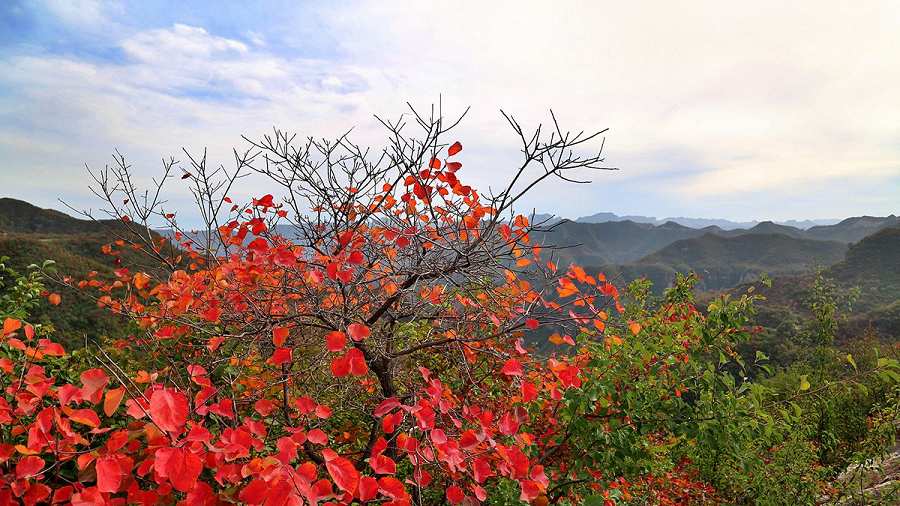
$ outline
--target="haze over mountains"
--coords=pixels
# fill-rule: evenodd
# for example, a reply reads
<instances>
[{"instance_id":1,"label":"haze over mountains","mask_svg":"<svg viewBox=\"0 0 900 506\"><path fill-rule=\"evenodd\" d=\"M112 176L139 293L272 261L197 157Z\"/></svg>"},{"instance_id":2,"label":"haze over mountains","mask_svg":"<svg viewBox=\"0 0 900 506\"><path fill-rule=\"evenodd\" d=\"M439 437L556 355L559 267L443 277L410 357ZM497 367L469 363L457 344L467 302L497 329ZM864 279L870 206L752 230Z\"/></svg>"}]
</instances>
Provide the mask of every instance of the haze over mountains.
<instances>
[{"instance_id":1,"label":"haze over mountains","mask_svg":"<svg viewBox=\"0 0 900 506\"><path fill-rule=\"evenodd\" d=\"M725 219L712 218L669 217L663 218L635 215L620 216L609 212L602 212L591 215L580 217L573 221L585 223L598 223L614 221L629 221L659 225L669 222L673 222L692 228L703 228L713 226L726 230L751 228L761 223L760 221L747 221L737 222ZM839 219L824 219L810 220L801 220L774 221L776 224L805 229L819 225L831 225L839 222Z\"/></svg>"}]
</instances>

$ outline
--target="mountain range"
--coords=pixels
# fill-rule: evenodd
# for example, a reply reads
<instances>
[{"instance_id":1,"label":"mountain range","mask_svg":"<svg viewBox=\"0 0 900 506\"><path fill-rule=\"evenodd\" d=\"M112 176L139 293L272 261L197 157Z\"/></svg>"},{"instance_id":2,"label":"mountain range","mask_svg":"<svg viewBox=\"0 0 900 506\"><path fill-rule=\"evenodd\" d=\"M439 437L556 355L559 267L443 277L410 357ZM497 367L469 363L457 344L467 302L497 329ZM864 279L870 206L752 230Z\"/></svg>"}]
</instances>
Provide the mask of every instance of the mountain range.
<instances>
[{"instance_id":1,"label":"mountain range","mask_svg":"<svg viewBox=\"0 0 900 506\"><path fill-rule=\"evenodd\" d=\"M540 242L553 250L559 262L564 264L573 262L585 265L619 264L635 262L677 241L697 238L708 235L730 238L748 235L780 235L795 239L822 241L834 241L847 244L856 242L867 236L885 228L900 226L900 218L891 215L886 217L865 216L848 218L831 225L819 225L804 229L768 221L761 222L747 229L723 229L717 226L709 226L702 228L692 228L671 221L658 225L627 220L596 223L575 222L566 220L554 221L545 219L541 231L535 234Z\"/></svg>"},{"instance_id":2,"label":"mountain range","mask_svg":"<svg viewBox=\"0 0 900 506\"><path fill-rule=\"evenodd\" d=\"M633 215L620 216L609 212L602 212L580 217L573 221L585 223L599 223L615 221L629 221L659 225L669 222L673 222L692 228L703 228L713 226L726 230L751 228L761 223L760 221L734 221L717 218L703 218L675 217L659 218L647 216ZM776 221L775 223L801 229L807 229L815 226L835 224L841 220L835 219L824 219L808 220L798 220Z\"/></svg>"},{"instance_id":3,"label":"mountain range","mask_svg":"<svg viewBox=\"0 0 900 506\"><path fill-rule=\"evenodd\" d=\"M605 272L621 285L640 277L651 279L659 291L669 286L678 272L694 271L700 276L699 289L710 291L723 290L754 281L764 274L783 280L799 279L818 268L827 268L836 279L862 283L866 288L867 309L892 308L890 297L900 297L900 276L892 275L900 264L900 218L892 215L885 217L864 216L848 218L835 223L804 228L767 221L745 228L724 228L715 224L696 229L670 220L660 224L618 220L595 223L534 217L542 228L532 234L534 241L544 245L545 253L561 266L574 262L594 271ZM0 198L0 256L10 256L9 264L18 269L51 257L57 261L62 272L76 274L91 271L110 273L113 267L109 258L99 253L100 246L110 240L110 226L122 226L118 221L97 222L75 218L55 210L42 209L17 199ZM94 321L90 302L80 299L71 314L54 313L51 317L58 326L72 328L96 326L108 327L111 323ZM778 290L787 294L804 283L785 281Z\"/></svg>"}]
</instances>

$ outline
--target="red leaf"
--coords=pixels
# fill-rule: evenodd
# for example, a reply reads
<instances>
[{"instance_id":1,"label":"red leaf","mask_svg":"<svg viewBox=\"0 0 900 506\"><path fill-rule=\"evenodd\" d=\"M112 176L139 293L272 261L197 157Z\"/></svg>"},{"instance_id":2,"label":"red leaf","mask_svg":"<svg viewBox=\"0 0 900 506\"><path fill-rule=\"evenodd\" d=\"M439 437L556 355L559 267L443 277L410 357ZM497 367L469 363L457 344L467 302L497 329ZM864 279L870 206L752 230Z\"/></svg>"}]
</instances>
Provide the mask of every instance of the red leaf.
<instances>
[{"instance_id":1,"label":"red leaf","mask_svg":"<svg viewBox=\"0 0 900 506\"><path fill-rule=\"evenodd\" d=\"M447 437L445 433L442 429L433 429L430 434L430 438L435 445L439 445L443 444L447 442Z\"/></svg>"},{"instance_id":2,"label":"red leaf","mask_svg":"<svg viewBox=\"0 0 900 506\"><path fill-rule=\"evenodd\" d=\"M465 498L465 494L461 488L455 485L449 486L446 491L446 498L450 504L458 504L462 502Z\"/></svg>"},{"instance_id":3,"label":"red leaf","mask_svg":"<svg viewBox=\"0 0 900 506\"><path fill-rule=\"evenodd\" d=\"M379 454L371 457L370 460L370 466L376 474L395 474L397 469L396 464L394 460L384 455Z\"/></svg>"},{"instance_id":4,"label":"red leaf","mask_svg":"<svg viewBox=\"0 0 900 506\"><path fill-rule=\"evenodd\" d=\"M277 347L282 347L284 344L290 332L289 328L285 327L273 327L272 332L272 336L273 344Z\"/></svg>"},{"instance_id":5,"label":"red leaf","mask_svg":"<svg viewBox=\"0 0 900 506\"><path fill-rule=\"evenodd\" d=\"M382 427L385 433L391 434L396 428L403 420L403 412L397 412L392 414L386 415L382 420Z\"/></svg>"},{"instance_id":6,"label":"red leaf","mask_svg":"<svg viewBox=\"0 0 900 506\"><path fill-rule=\"evenodd\" d=\"M462 149L462 145L461 143L457 141L452 144L448 149L448 156L453 156L460 152Z\"/></svg>"},{"instance_id":7,"label":"red leaf","mask_svg":"<svg viewBox=\"0 0 900 506\"><path fill-rule=\"evenodd\" d=\"M341 377L346 376L350 371L350 367L349 358L346 354L336 358L332 360L330 367L331 367L332 374L336 377Z\"/></svg>"},{"instance_id":8,"label":"red leaf","mask_svg":"<svg viewBox=\"0 0 900 506\"><path fill-rule=\"evenodd\" d=\"M268 399L260 399L254 404L254 408L261 416L265 417L269 416L275 409L277 407L276 403Z\"/></svg>"},{"instance_id":9,"label":"red leaf","mask_svg":"<svg viewBox=\"0 0 900 506\"><path fill-rule=\"evenodd\" d=\"M315 409L315 414L318 418L325 419L331 417L333 412L331 408L327 406L323 405L318 405Z\"/></svg>"},{"instance_id":10,"label":"red leaf","mask_svg":"<svg viewBox=\"0 0 900 506\"><path fill-rule=\"evenodd\" d=\"M85 370L80 376L83 385L82 390L82 398L88 399L95 404L99 401L102 395L102 389L109 383L109 378L103 370L98 368Z\"/></svg>"},{"instance_id":11,"label":"red leaf","mask_svg":"<svg viewBox=\"0 0 900 506\"><path fill-rule=\"evenodd\" d=\"M379 487L382 493L394 499L406 499L408 495L402 482L396 478L388 475L378 479Z\"/></svg>"},{"instance_id":12,"label":"red leaf","mask_svg":"<svg viewBox=\"0 0 900 506\"><path fill-rule=\"evenodd\" d=\"M521 393L523 402L528 402L532 401L537 398L538 390L536 386L532 383L528 381L524 381L521 386Z\"/></svg>"},{"instance_id":13,"label":"red leaf","mask_svg":"<svg viewBox=\"0 0 900 506\"><path fill-rule=\"evenodd\" d=\"M244 487L241 491L238 496L241 502L248 504L261 504L265 502L269 489L269 485L262 479L253 479L246 487Z\"/></svg>"},{"instance_id":14,"label":"red leaf","mask_svg":"<svg viewBox=\"0 0 900 506\"><path fill-rule=\"evenodd\" d=\"M350 373L356 376L364 375L369 371L363 354L358 348L353 348L348 351L347 355L349 363L349 367Z\"/></svg>"},{"instance_id":15,"label":"red leaf","mask_svg":"<svg viewBox=\"0 0 900 506\"><path fill-rule=\"evenodd\" d=\"M399 400L395 397L390 397L381 402L378 406L373 413L374 416L380 417L388 413L392 410L400 406Z\"/></svg>"},{"instance_id":16,"label":"red leaf","mask_svg":"<svg viewBox=\"0 0 900 506\"><path fill-rule=\"evenodd\" d=\"M485 480L495 474L492 469L488 460L483 457L479 457L472 462L473 476L477 483L484 483Z\"/></svg>"},{"instance_id":17,"label":"red leaf","mask_svg":"<svg viewBox=\"0 0 900 506\"><path fill-rule=\"evenodd\" d=\"M533 481L529 480L522 480L519 482L521 489L520 500L522 501L529 502L533 500L538 497L541 492L539 485Z\"/></svg>"},{"instance_id":18,"label":"red leaf","mask_svg":"<svg viewBox=\"0 0 900 506\"><path fill-rule=\"evenodd\" d=\"M504 375L511 376L521 376L523 373L523 368L521 364L518 360L514 358L509 358L504 364L501 371Z\"/></svg>"},{"instance_id":19,"label":"red leaf","mask_svg":"<svg viewBox=\"0 0 900 506\"><path fill-rule=\"evenodd\" d=\"M50 496L51 492L50 487L40 483L32 483L22 498L23 504L30 506L42 502Z\"/></svg>"},{"instance_id":20,"label":"red leaf","mask_svg":"<svg viewBox=\"0 0 900 506\"><path fill-rule=\"evenodd\" d=\"M468 429L462 433L459 439L459 443L462 448L467 449L471 448L475 446L479 443L478 435L472 430Z\"/></svg>"},{"instance_id":21,"label":"red leaf","mask_svg":"<svg viewBox=\"0 0 900 506\"><path fill-rule=\"evenodd\" d=\"M342 332L338 331L334 331L329 333L325 336L327 349L332 352L337 352L342 351L346 344L346 335Z\"/></svg>"},{"instance_id":22,"label":"red leaf","mask_svg":"<svg viewBox=\"0 0 900 506\"><path fill-rule=\"evenodd\" d=\"M352 462L345 458L338 456L337 453L330 449L325 449L322 453L326 463L326 467L335 484L342 490L352 494L356 493L360 478L360 474L354 466Z\"/></svg>"},{"instance_id":23,"label":"red leaf","mask_svg":"<svg viewBox=\"0 0 900 506\"><path fill-rule=\"evenodd\" d=\"M526 327L531 330L537 329L540 325L538 320L531 318L527 319L526 318L525 325Z\"/></svg>"},{"instance_id":24,"label":"red leaf","mask_svg":"<svg viewBox=\"0 0 900 506\"><path fill-rule=\"evenodd\" d=\"M310 442L315 444L324 445L328 443L328 438L326 434L322 430L318 429L313 429L307 433L307 438Z\"/></svg>"},{"instance_id":25,"label":"red leaf","mask_svg":"<svg viewBox=\"0 0 900 506\"><path fill-rule=\"evenodd\" d=\"M275 365L281 365L292 361L292 349L288 348L277 348L274 352L270 359L270 362Z\"/></svg>"},{"instance_id":26,"label":"red leaf","mask_svg":"<svg viewBox=\"0 0 900 506\"><path fill-rule=\"evenodd\" d=\"M167 477L174 488L182 492L188 492L193 489L202 470L203 466L201 459L187 448L160 448L155 454L154 468L160 476Z\"/></svg>"},{"instance_id":27,"label":"red leaf","mask_svg":"<svg viewBox=\"0 0 900 506\"><path fill-rule=\"evenodd\" d=\"M355 323L348 325L348 332L347 332L351 339L355 341L362 341L370 335L370 329L366 325Z\"/></svg>"},{"instance_id":28,"label":"red leaf","mask_svg":"<svg viewBox=\"0 0 900 506\"><path fill-rule=\"evenodd\" d=\"M378 490L377 480L374 478L369 476L365 476L360 478L359 487L359 499L363 502L370 501L376 497Z\"/></svg>"},{"instance_id":29,"label":"red leaf","mask_svg":"<svg viewBox=\"0 0 900 506\"><path fill-rule=\"evenodd\" d=\"M511 436L517 433L519 426L519 422L515 416L510 412L506 412L501 418L499 424L500 432L505 435Z\"/></svg>"},{"instance_id":30,"label":"red leaf","mask_svg":"<svg viewBox=\"0 0 900 506\"><path fill-rule=\"evenodd\" d=\"M36 456L24 456L16 465L16 477L20 479L23 478L28 478L34 476L43 469L45 463L44 460Z\"/></svg>"},{"instance_id":31,"label":"red leaf","mask_svg":"<svg viewBox=\"0 0 900 506\"><path fill-rule=\"evenodd\" d=\"M259 253L265 253L268 249L268 242L263 238L259 237L254 240L247 245L247 248L254 252Z\"/></svg>"},{"instance_id":32,"label":"red leaf","mask_svg":"<svg viewBox=\"0 0 900 506\"><path fill-rule=\"evenodd\" d=\"M105 456L100 458L96 462L95 467L97 478L97 487L101 492L110 493L117 492L121 484L123 473L118 461L118 457L114 456Z\"/></svg>"},{"instance_id":33,"label":"red leaf","mask_svg":"<svg viewBox=\"0 0 900 506\"><path fill-rule=\"evenodd\" d=\"M129 434L127 430L120 430L111 434L106 443L106 448L107 452L111 453L116 451L124 446L128 442L129 438Z\"/></svg>"},{"instance_id":34,"label":"red leaf","mask_svg":"<svg viewBox=\"0 0 900 506\"><path fill-rule=\"evenodd\" d=\"M168 432L181 432L187 419L188 411L188 401L185 395L173 389L156 390L152 395L150 401L149 411L152 421L160 428Z\"/></svg>"},{"instance_id":35,"label":"red leaf","mask_svg":"<svg viewBox=\"0 0 900 506\"><path fill-rule=\"evenodd\" d=\"M352 264L358 265L364 263L364 257L361 251L358 250L351 252L348 261Z\"/></svg>"}]
</instances>

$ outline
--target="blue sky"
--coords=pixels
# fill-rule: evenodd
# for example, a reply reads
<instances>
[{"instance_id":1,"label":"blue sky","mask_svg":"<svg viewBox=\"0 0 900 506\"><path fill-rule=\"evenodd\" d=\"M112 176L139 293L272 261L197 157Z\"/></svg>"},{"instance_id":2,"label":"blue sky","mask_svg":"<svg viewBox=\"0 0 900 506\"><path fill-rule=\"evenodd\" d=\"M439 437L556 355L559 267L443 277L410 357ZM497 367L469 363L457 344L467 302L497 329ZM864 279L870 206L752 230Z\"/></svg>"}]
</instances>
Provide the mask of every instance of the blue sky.
<instances>
[{"instance_id":1,"label":"blue sky","mask_svg":"<svg viewBox=\"0 0 900 506\"><path fill-rule=\"evenodd\" d=\"M474 109L457 134L465 145L467 178L480 187L501 184L516 162L516 142L497 111L502 107L532 125L547 119L549 107L573 130L609 128L606 160L621 171L595 175L593 185L552 184L537 192L526 205L572 218L601 211L631 214L758 219L823 218L900 212L900 8L898 2L756 2L751 5L691 1L689 8L666 2L304 2L193 2L13 0L0 5L0 193L56 208L60 198L79 207L96 206L88 190L84 166L103 166L115 148L127 155L143 181L159 173L161 157L208 146L211 158L226 164L241 135L258 136L274 126L313 136L333 136L353 126L357 142L378 146L384 135L371 115L398 116L408 100L425 108L441 95L448 110ZM251 182L240 189L248 195L272 190ZM186 207L183 189L171 193L172 206Z\"/></svg>"}]
</instances>

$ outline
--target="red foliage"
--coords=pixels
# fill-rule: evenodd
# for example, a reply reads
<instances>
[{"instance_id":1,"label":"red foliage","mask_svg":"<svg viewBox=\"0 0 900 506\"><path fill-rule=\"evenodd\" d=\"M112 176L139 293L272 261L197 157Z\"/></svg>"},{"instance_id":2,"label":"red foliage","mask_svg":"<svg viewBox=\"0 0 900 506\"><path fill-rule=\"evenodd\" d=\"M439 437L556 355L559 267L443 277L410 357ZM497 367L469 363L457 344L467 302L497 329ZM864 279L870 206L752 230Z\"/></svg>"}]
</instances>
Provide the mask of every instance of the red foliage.
<instances>
[{"instance_id":1,"label":"red foliage","mask_svg":"<svg viewBox=\"0 0 900 506\"><path fill-rule=\"evenodd\" d=\"M404 185L386 185L367 202L341 208L348 225L307 251L272 233L274 221L286 215L271 195L264 195L218 230L229 252L212 260L184 245L190 267L176 269L162 279L122 267L108 284L92 279L81 285L99 290L101 305L128 315L146 331L146 360L159 365L155 371L123 371L110 361L81 373L79 385L47 373L51 360L64 352L53 342L20 341L21 320L5 319L2 339L21 354L14 373L7 369L9 403L0 397L0 423L16 437L16 444L0 443L0 461L7 471L0 485L0 503L13 497L30 504L50 497L75 503L158 503L211 504L223 501L257 504L348 503L355 500L408 505L414 489L439 487L450 504L487 499L486 487L499 476L519 482L521 500L532 501L546 494L550 482L539 459L555 429L554 414L566 389L580 387L583 358L576 356L534 361L521 341L523 331L537 329L546 315L567 318L584 328L604 326L604 306L620 307L616 288L575 267L559 275L559 295L571 301L549 300L508 269L496 285L455 288L440 276L405 272L404 256L449 244L462 248L483 244L488 234L515 258L538 264L539 247L530 244L528 219L521 215L508 223L490 219L497 210L482 204L477 192L457 179L458 161L443 165L435 157L420 174L407 177ZM375 212L402 218L405 228L356 219ZM423 328L397 331L403 310L412 308ZM446 152L453 157L463 148L457 141Z\"/></svg>"}]
</instances>

